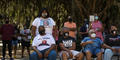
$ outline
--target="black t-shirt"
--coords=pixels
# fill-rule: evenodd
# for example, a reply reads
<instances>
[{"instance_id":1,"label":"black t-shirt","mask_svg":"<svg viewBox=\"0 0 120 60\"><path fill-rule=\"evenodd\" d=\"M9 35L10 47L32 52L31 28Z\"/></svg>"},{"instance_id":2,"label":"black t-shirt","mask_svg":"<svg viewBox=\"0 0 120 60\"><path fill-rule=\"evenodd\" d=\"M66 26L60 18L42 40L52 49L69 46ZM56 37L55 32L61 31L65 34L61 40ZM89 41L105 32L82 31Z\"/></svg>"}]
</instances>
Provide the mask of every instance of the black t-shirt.
<instances>
[{"instance_id":1,"label":"black t-shirt","mask_svg":"<svg viewBox=\"0 0 120 60\"><path fill-rule=\"evenodd\" d=\"M80 32L87 32L87 27L86 26L82 26L80 29ZM88 34L82 34L81 37L82 35L82 39L85 39L83 38L88 37Z\"/></svg>"},{"instance_id":2,"label":"black t-shirt","mask_svg":"<svg viewBox=\"0 0 120 60\"><path fill-rule=\"evenodd\" d=\"M72 43L75 42L75 39L71 37L66 37L68 38L61 37L61 39L60 37L58 41L59 45L60 43L64 43L62 44L67 48L71 48L72 47Z\"/></svg>"},{"instance_id":3,"label":"black t-shirt","mask_svg":"<svg viewBox=\"0 0 120 60\"><path fill-rule=\"evenodd\" d=\"M118 35L112 36L114 35L109 34L111 35L107 35L105 41L104 41L107 45L112 46L120 46L120 36Z\"/></svg>"}]
</instances>

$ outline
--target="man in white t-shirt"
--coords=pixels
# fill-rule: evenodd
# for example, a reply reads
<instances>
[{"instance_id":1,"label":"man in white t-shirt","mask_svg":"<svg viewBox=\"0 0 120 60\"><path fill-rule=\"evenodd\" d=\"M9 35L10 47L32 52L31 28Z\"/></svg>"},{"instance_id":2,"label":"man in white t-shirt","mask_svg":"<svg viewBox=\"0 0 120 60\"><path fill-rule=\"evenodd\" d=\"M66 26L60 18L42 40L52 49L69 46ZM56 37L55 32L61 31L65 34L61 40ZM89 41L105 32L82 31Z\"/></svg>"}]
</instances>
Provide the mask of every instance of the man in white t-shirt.
<instances>
[{"instance_id":1,"label":"man in white t-shirt","mask_svg":"<svg viewBox=\"0 0 120 60\"><path fill-rule=\"evenodd\" d=\"M30 60L38 60L46 58L48 58L48 60L56 60L57 52L56 54L55 47L55 41L53 37L51 36L53 35L47 34L45 32L45 28L42 26L39 27L39 33L41 33L37 35L34 39L32 44L33 50L36 52L33 52L30 56Z\"/></svg>"},{"instance_id":2,"label":"man in white t-shirt","mask_svg":"<svg viewBox=\"0 0 120 60\"><path fill-rule=\"evenodd\" d=\"M47 9L43 9L41 12L39 17L35 18L35 19L32 24L32 33L34 37L38 34L39 34L38 29L39 26L44 26L46 31L45 32L45 33L53 35L52 34L52 32L55 25L56 25L53 19L49 17L49 13L48 13Z\"/></svg>"}]
</instances>

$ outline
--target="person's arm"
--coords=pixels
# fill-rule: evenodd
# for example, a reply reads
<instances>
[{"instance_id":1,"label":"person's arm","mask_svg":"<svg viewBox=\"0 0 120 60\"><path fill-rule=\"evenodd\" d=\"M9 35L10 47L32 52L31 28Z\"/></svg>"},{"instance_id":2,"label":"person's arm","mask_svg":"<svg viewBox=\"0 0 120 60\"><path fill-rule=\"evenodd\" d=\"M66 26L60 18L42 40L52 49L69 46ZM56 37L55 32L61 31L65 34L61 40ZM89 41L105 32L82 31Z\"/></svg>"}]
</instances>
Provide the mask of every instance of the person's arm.
<instances>
[{"instance_id":1,"label":"person's arm","mask_svg":"<svg viewBox=\"0 0 120 60\"><path fill-rule=\"evenodd\" d=\"M66 51L69 52L70 50L64 47L63 43L60 43L59 45L61 49Z\"/></svg>"},{"instance_id":2,"label":"person's arm","mask_svg":"<svg viewBox=\"0 0 120 60\"><path fill-rule=\"evenodd\" d=\"M79 32L79 34L88 34L88 32Z\"/></svg>"},{"instance_id":3,"label":"person's arm","mask_svg":"<svg viewBox=\"0 0 120 60\"><path fill-rule=\"evenodd\" d=\"M36 26L32 26L32 34L34 38L36 34Z\"/></svg>"},{"instance_id":4,"label":"person's arm","mask_svg":"<svg viewBox=\"0 0 120 60\"><path fill-rule=\"evenodd\" d=\"M88 44L92 44L94 42L92 41L86 41L88 42L83 42L82 41L81 46L84 46Z\"/></svg>"},{"instance_id":5,"label":"person's arm","mask_svg":"<svg viewBox=\"0 0 120 60\"><path fill-rule=\"evenodd\" d=\"M56 38L56 34L57 34L55 26L53 26L53 29L52 34L54 38L55 40Z\"/></svg>"},{"instance_id":6,"label":"person's arm","mask_svg":"<svg viewBox=\"0 0 120 60\"><path fill-rule=\"evenodd\" d=\"M45 52L44 57L48 57L49 54L51 50L55 50L56 49L56 45L54 44L52 44L50 48Z\"/></svg>"},{"instance_id":7,"label":"person's arm","mask_svg":"<svg viewBox=\"0 0 120 60\"><path fill-rule=\"evenodd\" d=\"M75 50L76 48L76 43L74 41L72 44L72 47L68 49L71 50Z\"/></svg>"},{"instance_id":8,"label":"person's arm","mask_svg":"<svg viewBox=\"0 0 120 60\"><path fill-rule=\"evenodd\" d=\"M60 43L59 45L61 49L68 52L70 56L70 58L73 58L73 55L71 51L70 50L70 49L68 49L64 47L63 43ZM72 49L71 47L71 50L74 49L76 48L74 46Z\"/></svg>"},{"instance_id":9,"label":"person's arm","mask_svg":"<svg viewBox=\"0 0 120 60\"><path fill-rule=\"evenodd\" d=\"M76 28L69 28L71 32L72 31L76 31Z\"/></svg>"},{"instance_id":10,"label":"person's arm","mask_svg":"<svg viewBox=\"0 0 120 60\"><path fill-rule=\"evenodd\" d=\"M105 44L102 44L102 47L105 48L112 49L110 50L115 51L115 49Z\"/></svg>"},{"instance_id":11,"label":"person's arm","mask_svg":"<svg viewBox=\"0 0 120 60\"><path fill-rule=\"evenodd\" d=\"M32 47L34 51L38 54L39 58L42 58L42 55L39 51L36 46L34 46Z\"/></svg>"}]
</instances>

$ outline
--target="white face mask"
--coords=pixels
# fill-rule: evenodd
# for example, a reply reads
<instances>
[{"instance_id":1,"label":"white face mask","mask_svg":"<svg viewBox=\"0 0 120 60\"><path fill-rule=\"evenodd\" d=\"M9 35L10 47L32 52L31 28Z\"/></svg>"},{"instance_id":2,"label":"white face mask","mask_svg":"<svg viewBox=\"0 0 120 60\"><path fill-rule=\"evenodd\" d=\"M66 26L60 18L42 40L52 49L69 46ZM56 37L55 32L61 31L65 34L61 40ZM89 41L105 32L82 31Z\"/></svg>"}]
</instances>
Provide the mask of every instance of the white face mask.
<instances>
[{"instance_id":1,"label":"white face mask","mask_svg":"<svg viewBox=\"0 0 120 60\"><path fill-rule=\"evenodd\" d=\"M42 13L42 16L45 17L47 16L47 13Z\"/></svg>"},{"instance_id":2,"label":"white face mask","mask_svg":"<svg viewBox=\"0 0 120 60\"><path fill-rule=\"evenodd\" d=\"M97 21L99 17L97 16L95 16L95 18Z\"/></svg>"},{"instance_id":3,"label":"white face mask","mask_svg":"<svg viewBox=\"0 0 120 60\"><path fill-rule=\"evenodd\" d=\"M97 36L95 35L97 34L93 33L92 32L91 37L95 38Z\"/></svg>"}]
</instances>

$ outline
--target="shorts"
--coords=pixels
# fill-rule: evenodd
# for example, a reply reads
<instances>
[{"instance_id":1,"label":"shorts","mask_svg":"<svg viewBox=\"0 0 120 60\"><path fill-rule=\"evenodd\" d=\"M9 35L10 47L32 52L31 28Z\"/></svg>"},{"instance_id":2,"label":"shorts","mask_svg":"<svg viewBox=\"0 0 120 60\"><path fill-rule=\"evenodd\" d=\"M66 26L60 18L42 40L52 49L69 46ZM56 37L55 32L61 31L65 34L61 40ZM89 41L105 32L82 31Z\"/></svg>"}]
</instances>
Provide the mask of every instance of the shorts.
<instances>
[{"instance_id":1,"label":"shorts","mask_svg":"<svg viewBox=\"0 0 120 60\"><path fill-rule=\"evenodd\" d=\"M67 51L61 51L60 50L59 55L62 59L62 54L65 53L66 53L69 58L69 55ZM73 50L69 50L72 52L73 56L75 56L80 53L80 52Z\"/></svg>"},{"instance_id":2,"label":"shorts","mask_svg":"<svg viewBox=\"0 0 120 60\"><path fill-rule=\"evenodd\" d=\"M91 48L86 48L88 49L84 49L83 52L84 53L90 51L92 55L96 56L96 55L101 52L103 51L99 48L95 48L93 49Z\"/></svg>"},{"instance_id":3,"label":"shorts","mask_svg":"<svg viewBox=\"0 0 120 60\"><path fill-rule=\"evenodd\" d=\"M17 46L18 42L18 40L12 40L12 45Z\"/></svg>"}]
</instances>

